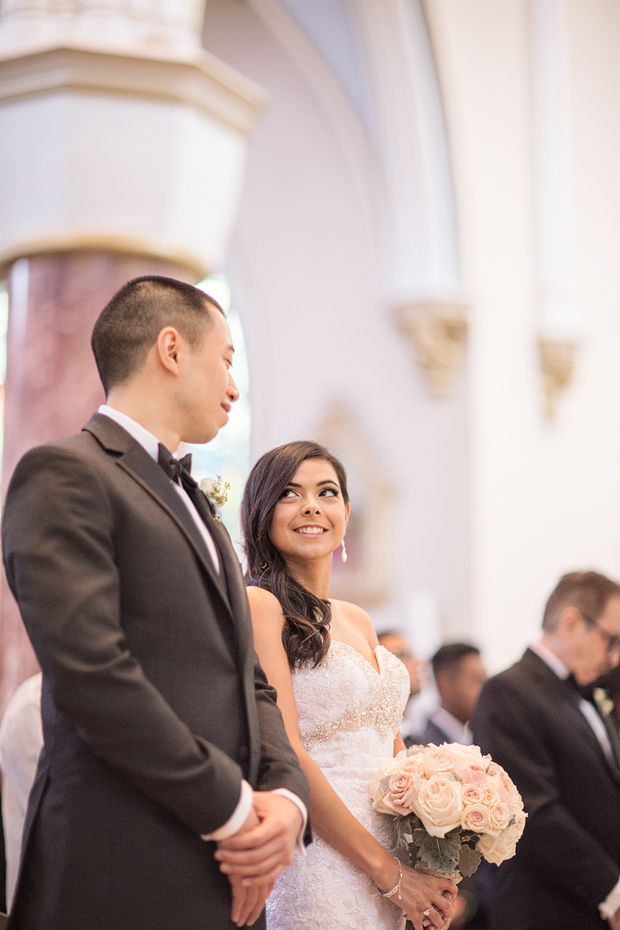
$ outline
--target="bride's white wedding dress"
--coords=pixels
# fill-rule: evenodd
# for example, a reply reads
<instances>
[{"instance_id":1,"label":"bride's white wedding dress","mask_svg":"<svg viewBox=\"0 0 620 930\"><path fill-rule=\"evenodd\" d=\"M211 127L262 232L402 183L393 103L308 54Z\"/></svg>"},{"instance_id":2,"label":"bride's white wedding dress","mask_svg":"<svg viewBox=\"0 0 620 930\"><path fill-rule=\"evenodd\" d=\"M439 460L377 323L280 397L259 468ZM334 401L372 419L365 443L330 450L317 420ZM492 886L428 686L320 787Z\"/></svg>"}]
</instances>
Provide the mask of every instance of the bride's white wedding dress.
<instances>
[{"instance_id":1,"label":"bride's white wedding dress","mask_svg":"<svg viewBox=\"0 0 620 930\"><path fill-rule=\"evenodd\" d=\"M386 848L390 847L392 818L372 810L369 795L369 782L383 761L393 756L394 740L409 694L409 678L404 665L384 647L378 646L375 652L380 674L353 647L333 640L324 662L317 668L304 668L292 674L302 744L356 819ZM396 930L403 912L395 904L383 898L370 878L336 851L315 830L314 841L307 849L306 857L297 854L294 862L279 878L267 905L267 930Z\"/></svg>"}]
</instances>

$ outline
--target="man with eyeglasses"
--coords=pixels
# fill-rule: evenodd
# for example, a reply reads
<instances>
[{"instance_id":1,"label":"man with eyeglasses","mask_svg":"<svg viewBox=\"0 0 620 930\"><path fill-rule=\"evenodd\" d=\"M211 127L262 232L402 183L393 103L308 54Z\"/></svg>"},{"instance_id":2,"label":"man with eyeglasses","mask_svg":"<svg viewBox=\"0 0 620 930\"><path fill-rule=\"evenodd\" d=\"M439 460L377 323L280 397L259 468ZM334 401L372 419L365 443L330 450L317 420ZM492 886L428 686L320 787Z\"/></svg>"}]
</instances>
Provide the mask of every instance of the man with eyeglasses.
<instances>
[{"instance_id":1,"label":"man with eyeglasses","mask_svg":"<svg viewBox=\"0 0 620 930\"><path fill-rule=\"evenodd\" d=\"M485 683L473 719L474 741L511 775L522 795L529 819L514 858L492 869L491 929L501 930L620 930L620 739L607 707L591 685L620 661L620 585L593 570L565 574L549 597L544 614L541 636L515 665Z\"/></svg>"}]
</instances>

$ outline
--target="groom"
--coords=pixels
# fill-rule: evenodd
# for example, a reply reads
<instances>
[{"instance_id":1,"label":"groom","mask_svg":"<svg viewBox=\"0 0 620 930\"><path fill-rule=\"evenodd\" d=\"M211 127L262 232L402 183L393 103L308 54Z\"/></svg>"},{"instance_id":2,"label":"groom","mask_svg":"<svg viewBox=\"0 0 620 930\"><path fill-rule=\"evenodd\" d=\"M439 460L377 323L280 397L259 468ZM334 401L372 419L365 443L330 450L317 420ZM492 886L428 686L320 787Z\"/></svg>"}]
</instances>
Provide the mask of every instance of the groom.
<instances>
[{"instance_id":1,"label":"groom","mask_svg":"<svg viewBox=\"0 0 620 930\"><path fill-rule=\"evenodd\" d=\"M230 372L234 351L227 323L218 305L196 288L168 278L147 277L128 282L112 299L94 326L92 345L108 401L78 435L29 451L19 463L9 486L3 524L4 557L8 578L43 671L42 707L45 744L30 800L24 836L22 867L9 924L11 930L219 930L256 921L276 877L289 863L306 821L307 784L288 742L274 696L254 655L247 600L240 569L228 536L189 475L169 454L182 442L204 443L216 437L239 394Z\"/></svg>"}]
</instances>

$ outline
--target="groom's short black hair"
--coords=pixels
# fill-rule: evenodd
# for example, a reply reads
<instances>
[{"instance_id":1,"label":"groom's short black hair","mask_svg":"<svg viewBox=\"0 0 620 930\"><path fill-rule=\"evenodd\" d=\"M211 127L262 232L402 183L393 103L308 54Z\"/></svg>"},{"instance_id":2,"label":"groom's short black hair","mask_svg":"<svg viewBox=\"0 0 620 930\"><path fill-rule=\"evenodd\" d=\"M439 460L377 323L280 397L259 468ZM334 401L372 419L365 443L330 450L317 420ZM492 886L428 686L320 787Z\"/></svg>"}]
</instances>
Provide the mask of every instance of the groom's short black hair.
<instances>
[{"instance_id":1,"label":"groom's short black hair","mask_svg":"<svg viewBox=\"0 0 620 930\"><path fill-rule=\"evenodd\" d=\"M91 344L102 383L107 396L111 388L126 381L143 363L148 352L165 326L174 326L185 340L194 348L199 347L206 332L212 324L209 305L224 313L218 303L200 289L179 280L161 276L142 276L129 281L114 295L98 317L92 332Z\"/></svg>"},{"instance_id":2,"label":"groom's short black hair","mask_svg":"<svg viewBox=\"0 0 620 930\"><path fill-rule=\"evenodd\" d=\"M577 571L568 573L561 577L556 587L550 595L545 608L543 620L543 630L547 632L553 632L557 627L560 616L564 608L575 607L593 620L598 620L605 608L610 597L620 597L620 587L616 582L597 572L591 571Z\"/></svg>"}]
</instances>

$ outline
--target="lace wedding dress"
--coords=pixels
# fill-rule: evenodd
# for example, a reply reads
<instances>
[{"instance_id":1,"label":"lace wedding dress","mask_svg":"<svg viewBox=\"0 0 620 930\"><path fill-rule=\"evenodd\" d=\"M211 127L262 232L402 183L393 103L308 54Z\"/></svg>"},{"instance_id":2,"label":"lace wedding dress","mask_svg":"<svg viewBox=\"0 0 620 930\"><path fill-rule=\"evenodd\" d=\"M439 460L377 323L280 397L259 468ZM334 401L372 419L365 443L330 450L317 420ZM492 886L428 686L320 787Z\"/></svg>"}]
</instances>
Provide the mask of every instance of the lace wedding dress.
<instances>
[{"instance_id":1,"label":"lace wedding dress","mask_svg":"<svg viewBox=\"0 0 620 930\"><path fill-rule=\"evenodd\" d=\"M369 795L369 781L383 761L393 755L393 744L409 693L409 677L402 663L381 645L376 650L379 673L353 648L341 642L332 642L321 667L301 669L292 675L302 744L356 819L385 847L390 847L392 818L372 810ZM383 898L370 878L336 851L315 830L314 841L307 849L306 857L297 854L294 862L279 878L267 905L267 930L396 930L403 912L391 902Z\"/></svg>"}]
</instances>

